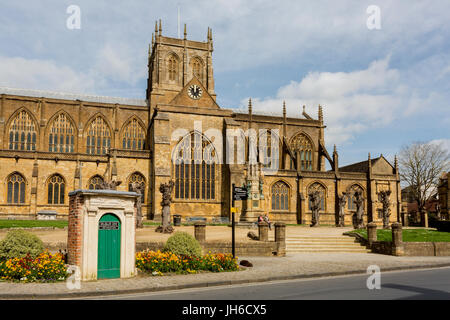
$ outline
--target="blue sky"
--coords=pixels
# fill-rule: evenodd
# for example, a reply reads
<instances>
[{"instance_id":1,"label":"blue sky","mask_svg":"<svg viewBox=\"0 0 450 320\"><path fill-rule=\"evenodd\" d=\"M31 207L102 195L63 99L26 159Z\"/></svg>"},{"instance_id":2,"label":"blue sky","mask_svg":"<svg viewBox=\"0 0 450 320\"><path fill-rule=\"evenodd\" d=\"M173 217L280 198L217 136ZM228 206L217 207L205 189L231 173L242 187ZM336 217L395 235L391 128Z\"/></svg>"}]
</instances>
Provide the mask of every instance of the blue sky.
<instances>
[{"instance_id":1,"label":"blue sky","mask_svg":"<svg viewBox=\"0 0 450 320\"><path fill-rule=\"evenodd\" d=\"M324 107L327 149L337 145L341 165L364 160L370 151L374 158L381 153L391 160L403 145L417 140L442 142L450 150L450 18L450 1L421 0L371 1L356 0L324 1L203 0L191 1L94 1L76 0L10 1L0 0L0 86L137 98L144 98L147 74L147 52L156 19L163 19L163 35L177 37L177 8L181 13L181 24L187 23L189 39L205 41L208 26L213 29L214 47L213 59L218 103L225 108L245 108L249 97L254 101L254 109L281 113L282 101L286 100L288 116L300 116L303 104L311 116L316 117L318 103ZM81 10L81 30L71 30L66 27L68 5L78 5ZM366 11L370 4L380 7L381 30L369 30L366 23L370 15Z\"/></svg>"}]
</instances>

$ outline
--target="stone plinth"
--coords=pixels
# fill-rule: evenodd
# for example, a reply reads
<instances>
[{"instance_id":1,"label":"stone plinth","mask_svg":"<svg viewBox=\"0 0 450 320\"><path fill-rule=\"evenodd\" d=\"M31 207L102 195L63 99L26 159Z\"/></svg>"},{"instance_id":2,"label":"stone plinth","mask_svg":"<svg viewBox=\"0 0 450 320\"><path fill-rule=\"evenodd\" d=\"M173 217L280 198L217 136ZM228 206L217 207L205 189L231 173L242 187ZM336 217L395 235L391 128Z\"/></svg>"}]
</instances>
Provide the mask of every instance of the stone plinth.
<instances>
[{"instance_id":1,"label":"stone plinth","mask_svg":"<svg viewBox=\"0 0 450 320\"><path fill-rule=\"evenodd\" d=\"M369 246L371 246L373 242L377 241L377 224L373 222L371 222L367 224L367 228L368 240Z\"/></svg>"},{"instance_id":2,"label":"stone plinth","mask_svg":"<svg viewBox=\"0 0 450 320\"><path fill-rule=\"evenodd\" d=\"M268 224L264 221L262 221L258 223L259 239L259 241L268 241Z\"/></svg>"},{"instance_id":3,"label":"stone plinth","mask_svg":"<svg viewBox=\"0 0 450 320\"><path fill-rule=\"evenodd\" d=\"M277 245L277 255L280 256L284 256L286 252L286 246L285 242L286 238L286 224L281 222L276 222L274 226L275 226L275 241Z\"/></svg>"},{"instance_id":4,"label":"stone plinth","mask_svg":"<svg viewBox=\"0 0 450 320\"><path fill-rule=\"evenodd\" d=\"M195 239L200 242L204 242L206 239L206 223L204 222L196 222L194 226L194 229Z\"/></svg>"},{"instance_id":5,"label":"stone plinth","mask_svg":"<svg viewBox=\"0 0 450 320\"><path fill-rule=\"evenodd\" d=\"M116 216L120 222L120 278L132 277L136 274L135 265L135 242L136 209L135 205L138 194L134 192L126 192L110 190L76 190L69 193L69 204L68 237L67 247L68 253L68 264L78 266L80 269L82 280L96 280L97 276L99 233L99 222L103 215L110 214Z\"/></svg>"},{"instance_id":6,"label":"stone plinth","mask_svg":"<svg viewBox=\"0 0 450 320\"><path fill-rule=\"evenodd\" d=\"M404 251L402 237L402 225L397 222L392 224L392 254L396 256L399 256L404 255Z\"/></svg>"}]
</instances>

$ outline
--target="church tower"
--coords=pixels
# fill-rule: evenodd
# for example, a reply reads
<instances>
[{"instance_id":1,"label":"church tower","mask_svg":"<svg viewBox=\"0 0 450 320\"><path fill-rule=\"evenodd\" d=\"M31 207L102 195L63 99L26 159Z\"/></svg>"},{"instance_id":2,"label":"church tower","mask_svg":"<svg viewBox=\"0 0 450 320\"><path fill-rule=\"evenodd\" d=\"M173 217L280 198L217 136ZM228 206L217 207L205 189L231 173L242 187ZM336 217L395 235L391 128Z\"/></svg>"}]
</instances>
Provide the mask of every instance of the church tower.
<instances>
[{"instance_id":1,"label":"church tower","mask_svg":"<svg viewBox=\"0 0 450 320\"><path fill-rule=\"evenodd\" d=\"M187 40L187 35L186 24L184 27L184 39L166 37L162 36L162 25L161 21L155 23L155 32L152 36L152 43L149 49L148 66L149 72L146 96L149 102L151 112L157 104L167 104L176 96L193 77L197 78L215 101L215 97L212 58L213 47L212 30L208 28L206 42L202 42Z\"/></svg>"}]
</instances>

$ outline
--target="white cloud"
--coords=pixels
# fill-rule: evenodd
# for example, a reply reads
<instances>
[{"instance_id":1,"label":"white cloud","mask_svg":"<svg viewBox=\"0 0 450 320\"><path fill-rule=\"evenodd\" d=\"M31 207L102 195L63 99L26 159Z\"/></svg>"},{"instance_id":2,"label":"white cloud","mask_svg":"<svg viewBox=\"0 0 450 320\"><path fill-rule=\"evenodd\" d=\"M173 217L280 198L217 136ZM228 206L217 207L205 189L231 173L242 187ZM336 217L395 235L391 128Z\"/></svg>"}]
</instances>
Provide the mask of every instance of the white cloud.
<instances>
[{"instance_id":1,"label":"white cloud","mask_svg":"<svg viewBox=\"0 0 450 320\"><path fill-rule=\"evenodd\" d=\"M0 86L34 89L40 89L60 91L64 91L86 93L91 91L94 87L94 80L90 76L76 71L66 66L61 66L50 60L27 59L18 57L12 58L4 57L0 56Z\"/></svg>"},{"instance_id":2,"label":"white cloud","mask_svg":"<svg viewBox=\"0 0 450 320\"><path fill-rule=\"evenodd\" d=\"M293 80L287 85L280 88L275 97L253 99L254 111L281 110L282 101L286 100L287 113L293 116L299 117L301 113L301 105L307 105L307 111L313 118L317 118L317 108L319 104L323 106L328 144L340 144L352 141L358 134L371 129L378 128L388 125L400 117L408 116L429 110L428 107L441 100L442 96L433 92L429 92L424 96L419 94L417 88L411 86L401 71L390 67L390 56L381 60L373 61L366 69L347 72L311 72L298 82ZM247 98L240 103L245 106Z\"/></svg>"},{"instance_id":3,"label":"white cloud","mask_svg":"<svg viewBox=\"0 0 450 320\"><path fill-rule=\"evenodd\" d=\"M103 48L98 52L96 65L94 67L95 72L101 77L113 79L116 81L122 81L134 84L146 75L147 69L145 66L138 66L133 58L132 50L127 45L115 46L115 47L109 44L105 44ZM142 57L142 53L138 55Z\"/></svg>"},{"instance_id":4,"label":"white cloud","mask_svg":"<svg viewBox=\"0 0 450 320\"><path fill-rule=\"evenodd\" d=\"M449 152L450 152L450 139L436 139L429 142L431 144L440 145L441 147Z\"/></svg>"}]
</instances>

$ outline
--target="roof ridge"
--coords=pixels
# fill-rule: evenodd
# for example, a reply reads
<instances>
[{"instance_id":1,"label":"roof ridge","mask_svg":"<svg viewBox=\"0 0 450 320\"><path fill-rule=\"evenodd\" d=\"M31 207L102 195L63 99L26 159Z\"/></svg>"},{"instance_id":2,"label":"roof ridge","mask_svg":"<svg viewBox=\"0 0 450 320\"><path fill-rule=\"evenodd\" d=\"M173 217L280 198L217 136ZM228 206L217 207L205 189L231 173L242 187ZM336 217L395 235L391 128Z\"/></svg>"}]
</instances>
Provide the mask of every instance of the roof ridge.
<instances>
[{"instance_id":1,"label":"roof ridge","mask_svg":"<svg viewBox=\"0 0 450 320\"><path fill-rule=\"evenodd\" d=\"M4 94L24 96L35 97L41 97L54 99L75 100L80 100L89 102L108 103L118 103L134 105L139 106L146 106L146 99L130 98L117 97L109 96L105 96L90 94L72 93L66 92L62 92L46 90L28 89L21 88L1 87L0 85L0 94Z\"/></svg>"}]
</instances>

